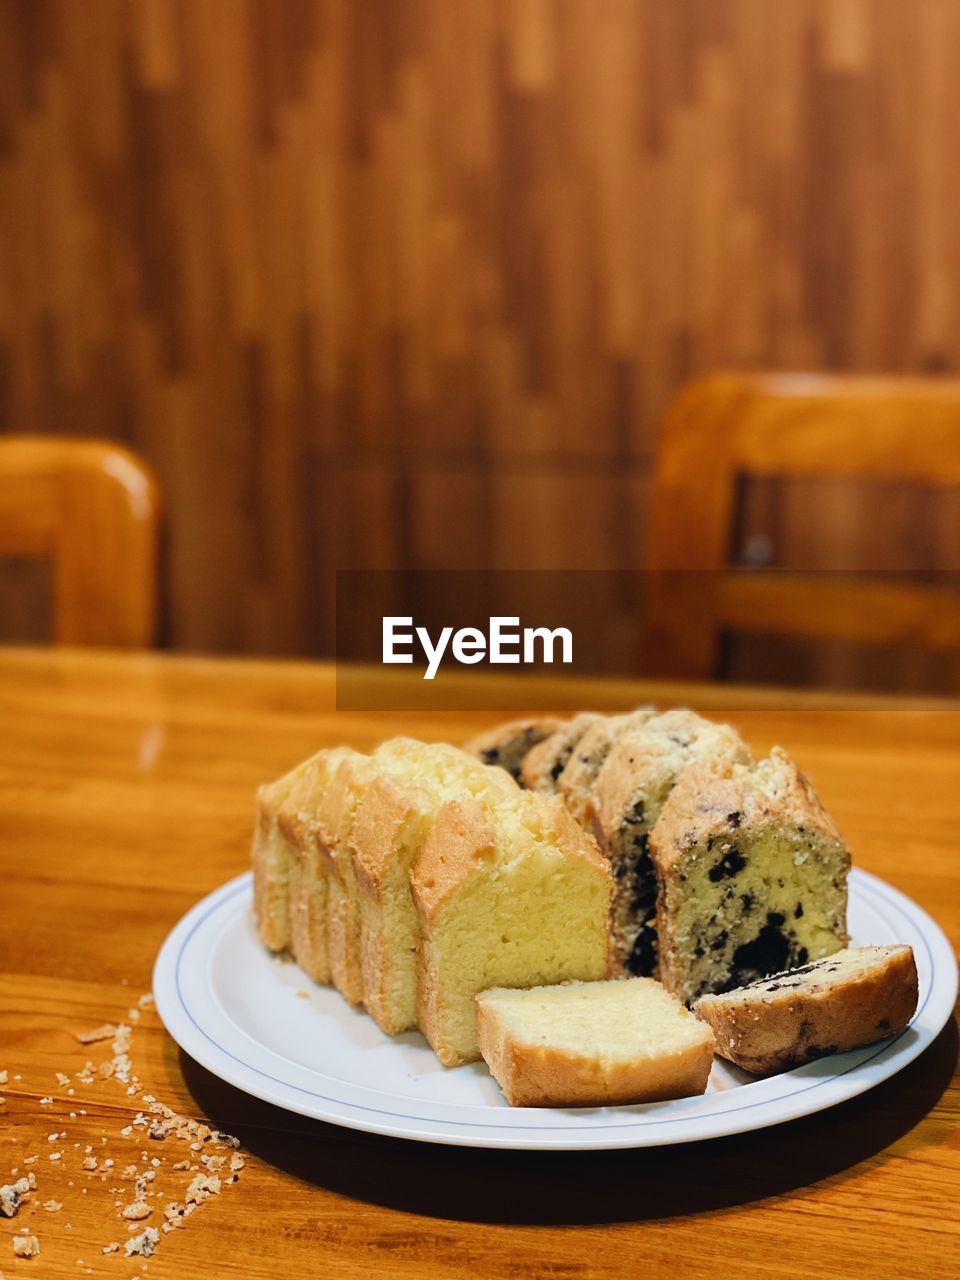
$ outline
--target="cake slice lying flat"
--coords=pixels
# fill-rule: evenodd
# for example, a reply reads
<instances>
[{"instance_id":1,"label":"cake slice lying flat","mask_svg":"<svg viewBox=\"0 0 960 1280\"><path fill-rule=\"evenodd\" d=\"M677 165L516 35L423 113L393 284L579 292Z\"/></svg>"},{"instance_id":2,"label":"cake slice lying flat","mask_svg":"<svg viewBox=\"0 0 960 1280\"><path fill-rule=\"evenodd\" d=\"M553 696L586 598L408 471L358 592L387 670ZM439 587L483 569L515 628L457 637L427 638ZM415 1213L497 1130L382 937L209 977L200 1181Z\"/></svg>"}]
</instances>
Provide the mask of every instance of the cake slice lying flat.
<instances>
[{"instance_id":1,"label":"cake slice lying flat","mask_svg":"<svg viewBox=\"0 0 960 1280\"><path fill-rule=\"evenodd\" d=\"M590 807L600 847L611 863L616 888L611 916L612 972L656 977L658 970L656 915L657 881L648 845L650 834L681 772L694 763L721 770L735 760L747 762L752 758L748 747L730 726L710 722L682 707L651 717L631 727L614 743L598 774Z\"/></svg>"},{"instance_id":2,"label":"cake slice lying flat","mask_svg":"<svg viewBox=\"0 0 960 1280\"><path fill-rule=\"evenodd\" d=\"M872 946L840 950L827 958L719 995L706 995L695 1003L694 1012L714 1029L718 1052L749 1072L761 1074L784 1071L820 1057L861 1047L899 1034L913 1015L918 1001L918 980L913 951L909 946Z\"/></svg>"},{"instance_id":3,"label":"cake slice lying flat","mask_svg":"<svg viewBox=\"0 0 960 1280\"><path fill-rule=\"evenodd\" d=\"M440 809L451 801L475 798L491 804L499 797L518 793L517 783L501 768L486 766L462 750L446 745L395 739L381 747L374 756L380 774L360 800L349 840L360 910L360 954L365 1008L389 1035L416 1028L416 953L421 933L420 920L411 896L409 873Z\"/></svg>"},{"instance_id":4,"label":"cake slice lying flat","mask_svg":"<svg viewBox=\"0 0 960 1280\"><path fill-rule=\"evenodd\" d=\"M513 720L477 736L464 745L464 750L475 756L485 765L498 766L508 772L515 780L519 782L523 762L529 751L543 741L561 727L562 721L552 716Z\"/></svg>"},{"instance_id":5,"label":"cake slice lying flat","mask_svg":"<svg viewBox=\"0 0 960 1280\"><path fill-rule=\"evenodd\" d=\"M606 977L608 958L607 926L611 889L609 871L592 838L580 829L559 798L517 790L513 798L499 797L492 807L476 799L446 805L439 813L411 871L411 886L423 933L417 957L417 1023L445 1066L469 1062L479 1057L474 1001L477 992L493 986L527 987L574 979L591 980Z\"/></svg>"},{"instance_id":6,"label":"cake slice lying flat","mask_svg":"<svg viewBox=\"0 0 960 1280\"><path fill-rule=\"evenodd\" d=\"M478 1042L484 1058L511 1106L591 1106L652 1102L704 1093L713 1060L714 1038L709 1027L694 1016L652 979L635 978L617 981L573 983L522 990L492 989L477 995Z\"/></svg>"},{"instance_id":7,"label":"cake slice lying flat","mask_svg":"<svg viewBox=\"0 0 960 1280\"><path fill-rule=\"evenodd\" d=\"M809 783L785 753L776 747L770 757L752 766L733 764L723 775L694 766L684 772L664 806L649 842L659 882L657 925L661 981L688 1004L704 994L725 991L832 954L847 945L846 914L849 853Z\"/></svg>"}]
</instances>

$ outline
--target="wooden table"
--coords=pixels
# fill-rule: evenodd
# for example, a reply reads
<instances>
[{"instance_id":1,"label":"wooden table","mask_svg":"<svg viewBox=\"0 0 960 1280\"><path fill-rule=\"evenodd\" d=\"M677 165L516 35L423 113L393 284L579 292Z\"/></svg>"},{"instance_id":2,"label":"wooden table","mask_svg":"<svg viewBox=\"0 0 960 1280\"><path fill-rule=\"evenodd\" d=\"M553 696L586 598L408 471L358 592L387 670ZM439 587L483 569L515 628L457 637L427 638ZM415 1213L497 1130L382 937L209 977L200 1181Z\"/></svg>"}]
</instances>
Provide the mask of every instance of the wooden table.
<instances>
[{"instance_id":1,"label":"wooden table","mask_svg":"<svg viewBox=\"0 0 960 1280\"><path fill-rule=\"evenodd\" d=\"M335 713L332 671L325 667L61 652L0 652L0 1067L9 1073L0 1114L0 1182L33 1169L39 1186L15 1219L0 1218L0 1269L9 1277L141 1276L364 1277L821 1276L960 1276L960 1139L954 1022L919 1060L885 1085L834 1110L747 1136L657 1150L556 1154L486 1152L388 1140L303 1120L226 1087L183 1056L147 1006L133 1025L130 1057L142 1087L132 1096L114 1077L85 1084L76 1078L85 1061L110 1059L110 1043L81 1046L74 1032L121 1019L149 989L152 961L168 929L192 903L246 866L253 787L324 744L347 742L362 748L401 729L425 737L458 740L494 716ZM725 688L580 683L551 685L557 706L621 707L650 699L728 714L758 750L780 741L808 769L853 847L856 862L904 890L935 915L955 943L960 939L960 716L957 705L814 698ZM173 1165L203 1155L176 1137L153 1143L134 1125L142 1094L240 1136L246 1166L161 1243L149 1263L101 1255L101 1247L128 1237L119 1209L135 1199L126 1166L155 1167L156 1205L180 1199L193 1173ZM41 1257L15 1262L9 1239L23 1225L39 1237ZM98 1170L81 1168L89 1144Z\"/></svg>"}]
</instances>

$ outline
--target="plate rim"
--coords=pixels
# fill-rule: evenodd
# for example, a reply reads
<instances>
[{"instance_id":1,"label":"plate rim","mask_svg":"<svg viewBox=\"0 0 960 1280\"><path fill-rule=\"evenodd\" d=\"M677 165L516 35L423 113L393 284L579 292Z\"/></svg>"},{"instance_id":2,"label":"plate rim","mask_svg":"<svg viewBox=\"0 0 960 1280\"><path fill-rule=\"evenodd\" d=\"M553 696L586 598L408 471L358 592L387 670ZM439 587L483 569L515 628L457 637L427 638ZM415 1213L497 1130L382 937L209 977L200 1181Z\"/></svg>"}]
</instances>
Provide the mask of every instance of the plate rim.
<instances>
[{"instance_id":1,"label":"plate rim","mask_svg":"<svg viewBox=\"0 0 960 1280\"><path fill-rule=\"evenodd\" d=\"M296 1114L364 1132L443 1145L522 1150L590 1150L639 1148L701 1141L769 1127L824 1110L858 1096L905 1068L931 1044L948 1020L956 1002L958 979L956 956L944 932L922 907L889 883L860 868L851 869L852 887L874 892L910 920L927 952L931 981L908 1027L894 1038L751 1083L750 1087L797 1077L798 1073L817 1074L804 1089L691 1116L637 1117L637 1107L590 1108L610 1114L630 1112L632 1120L591 1126L580 1121L551 1124L544 1117L573 1109L527 1108L497 1109L501 1123L392 1112L339 1098L330 1098L274 1076L222 1046L194 1016L181 989L181 968L186 949L206 925L208 950L229 922L248 909L252 898L252 871L246 870L207 894L184 914L165 937L154 966L153 989L157 1010L168 1032L184 1052L217 1077L248 1094ZM933 1002L933 1024L919 1028L909 1043L902 1041ZM823 1064L853 1058L842 1070L823 1075ZM264 1044L241 1032L262 1051L290 1062ZM538 1124L523 1125L520 1115L536 1111ZM438 1102L431 1105L464 1110L472 1104ZM357 1091L383 1097L382 1091L357 1084ZM748 1121L735 1119L760 1108L767 1109ZM701 1097L650 1107L703 1102ZM236 1026L227 1009L217 1004L221 1016ZM682 1120L701 1122L692 1130L683 1129ZM834 1085L816 1097L809 1097L822 1085ZM834 1097L839 1081L845 1082Z\"/></svg>"}]
</instances>

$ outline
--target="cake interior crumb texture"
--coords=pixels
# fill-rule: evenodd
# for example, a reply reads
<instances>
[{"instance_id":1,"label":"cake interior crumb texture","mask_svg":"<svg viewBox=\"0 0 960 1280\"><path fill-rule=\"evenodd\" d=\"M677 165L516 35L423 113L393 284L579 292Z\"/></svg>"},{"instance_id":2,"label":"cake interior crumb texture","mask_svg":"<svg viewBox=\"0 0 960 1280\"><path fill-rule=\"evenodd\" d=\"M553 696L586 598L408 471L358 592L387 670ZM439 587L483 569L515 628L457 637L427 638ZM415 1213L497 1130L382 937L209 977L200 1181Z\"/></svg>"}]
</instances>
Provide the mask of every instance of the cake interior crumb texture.
<instances>
[{"instance_id":1,"label":"cake interior crumb texture","mask_svg":"<svg viewBox=\"0 0 960 1280\"><path fill-rule=\"evenodd\" d=\"M483 993L480 999L494 1006L503 1027L516 1043L533 1048L547 1046L565 1053L583 1055L611 1064L634 1062L637 1058L659 1056L676 1048L708 1042L703 1024L654 980L635 978L600 982L575 982L524 990L499 988Z\"/></svg>"},{"instance_id":2,"label":"cake interior crumb texture","mask_svg":"<svg viewBox=\"0 0 960 1280\"><path fill-rule=\"evenodd\" d=\"M524 1106L598 1106L661 1101L704 1093L713 1061L714 1037L710 1027L695 1017L653 979L637 978L596 982L574 982L525 990L496 989L484 992L477 999L478 1038L483 1055L509 1103Z\"/></svg>"}]
</instances>

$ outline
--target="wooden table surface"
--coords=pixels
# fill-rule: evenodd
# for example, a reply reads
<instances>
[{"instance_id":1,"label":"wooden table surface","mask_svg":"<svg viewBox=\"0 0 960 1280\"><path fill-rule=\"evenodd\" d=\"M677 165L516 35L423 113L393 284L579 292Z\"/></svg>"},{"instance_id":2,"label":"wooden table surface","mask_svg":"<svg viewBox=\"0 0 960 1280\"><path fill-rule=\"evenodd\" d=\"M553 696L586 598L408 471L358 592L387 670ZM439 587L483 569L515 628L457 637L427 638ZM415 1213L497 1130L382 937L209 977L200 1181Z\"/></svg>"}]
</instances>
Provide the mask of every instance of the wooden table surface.
<instances>
[{"instance_id":1,"label":"wooden table surface","mask_svg":"<svg viewBox=\"0 0 960 1280\"><path fill-rule=\"evenodd\" d=\"M344 742L363 748L398 731L457 742L495 715L337 713L332 670L317 666L48 651L0 651L0 1069L8 1072L0 1114L0 1183L34 1171L38 1187L14 1219L0 1218L0 1270L8 1276L283 1277L494 1277L691 1276L946 1277L960 1274L960 1134L955 1021L920 1059L888 1083L834 1110L746 1136L656 1150L552 1154L489 1152L384 1139L297 1118L228 1088L182 1055L140 996L148 992L153 959L169 928L198 898L246 867L254 787L321 746ZM733 689L556 681L556 707L623 707L650 699L728 714L758 751L778 741L810 772L862 865L906 892L935 916L956 945L960 937L960 705L829 699ZM160 1242L150 1262L100 1252L129 1234L120 1210L135 1200L132 1166L154 1171L152 1214L136 1228L163 1222L161 1205L183 1199L194 1172L174 1165L225 1152L208 1139L197 1152L186 1138L152 1142L134 1121L145 1096L240 1137L246 1166ZM82 1046L74 1033L126 1017L136 1008L129 1054L139 1085L132 1094L114 1077L77 1080L85 1062L112 1059L110 1042ZM16 1261L10 1239L25 1225L40 1241L40 1257Z\"/></svg>"}]
</instances>

